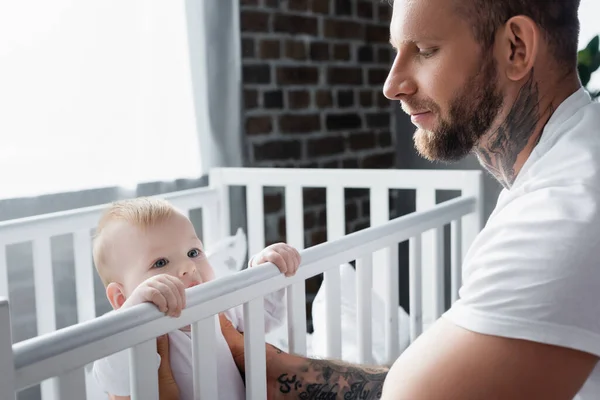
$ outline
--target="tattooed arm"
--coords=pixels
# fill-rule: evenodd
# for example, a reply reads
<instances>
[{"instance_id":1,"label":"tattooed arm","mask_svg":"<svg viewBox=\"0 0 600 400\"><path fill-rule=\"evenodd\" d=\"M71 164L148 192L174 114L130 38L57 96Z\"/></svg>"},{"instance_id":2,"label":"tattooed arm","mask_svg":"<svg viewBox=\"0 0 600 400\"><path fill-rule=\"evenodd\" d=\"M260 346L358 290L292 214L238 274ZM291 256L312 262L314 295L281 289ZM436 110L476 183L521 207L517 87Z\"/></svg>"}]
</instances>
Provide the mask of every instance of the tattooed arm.
<instances>
[{"instance_id":1,"label":"tattooed arm","mask_svg":"<svg viewBox=\"0 0 600 400\"><path fill-rule=\"evenodd\" d=\"M384 380L388 372L388 368L379 368L363 367L330 360L316 360L285 353L273 346L267 344L266 348L267 380L268 400L289 399L321 399L368 400L381 398ZM231 324L225 317L221 316L221 328L240 372L244 375L244 346L243 337Z\"/></svg>"}]
</instances>

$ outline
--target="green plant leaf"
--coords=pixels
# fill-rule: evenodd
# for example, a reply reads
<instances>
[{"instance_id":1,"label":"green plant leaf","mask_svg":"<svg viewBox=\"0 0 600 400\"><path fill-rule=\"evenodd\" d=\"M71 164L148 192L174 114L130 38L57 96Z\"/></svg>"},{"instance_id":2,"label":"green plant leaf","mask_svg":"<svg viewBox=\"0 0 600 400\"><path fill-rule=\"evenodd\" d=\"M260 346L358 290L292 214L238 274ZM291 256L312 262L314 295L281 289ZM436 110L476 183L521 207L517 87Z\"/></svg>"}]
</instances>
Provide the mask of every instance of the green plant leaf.
<instances>
[{"instance_id":1,"label":"green plant leaf","mask_svg":"<svg viewBox=\"0 0 600 400\"><path fill-rule=\"evenodd\" d=\"M600 53L600 36L596 35L595 37L591 39L591 40L586 47L586 49L590 51L591 56L595 59L596 55Z\"/></svg>"},{"instance_id":2,"label":"green plant leaf","mask_svg":"<svg viewBox=\"0 0 600 400\"><path fill-rule=\"evenodd\" d=\"M578 68L578 71L581 82L584 87L586 87L589 82L591 78L591 72L589 67L583 64L579 64L577 68Z\"/></svg>"}]
</instances>

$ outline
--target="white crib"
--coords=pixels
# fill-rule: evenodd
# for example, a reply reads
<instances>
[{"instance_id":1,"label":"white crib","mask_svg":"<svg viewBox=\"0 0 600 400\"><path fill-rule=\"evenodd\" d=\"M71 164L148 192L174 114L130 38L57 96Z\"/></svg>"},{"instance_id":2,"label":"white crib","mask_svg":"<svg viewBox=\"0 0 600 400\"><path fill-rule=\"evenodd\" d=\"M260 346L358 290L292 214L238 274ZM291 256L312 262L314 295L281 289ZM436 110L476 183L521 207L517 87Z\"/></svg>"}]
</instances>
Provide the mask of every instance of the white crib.
<instances>
[{"instance_id":1,"label":"white crib","mask_svg":"<svg viewBox=\"0 0 600 400\"><path fill-rule=\"evenodd\" d=\"M132 399L158 399L156 373L153 369L155 349L154 337L192 323L193 352L203 354L202 358L194 356L194 390L199 398L217 398L214 345L215 314L243 303L246 325L246 387L248 399L266 399L264 337L262 295L287 287L289 350L298 354L306 354L305 280L323 272L326 291L327 357L339 358L341 354L340 295L341 291L339 265L356 259L357 327L360 362L370 363L371 350L371 291L375 290L386 299L386 359L390 364L401 353L398 344L398 243L408 240L410 244L410 336L412 341L444 312L443 238L445 225L451 224L451 299L455 301L460 283L460 266L463 255L482 226L482 174L478 171L264 169L222 168L210 171L209 187L162 195L182 210L203 209L203 237L207 248L229 234L230 223L228 190L230 186L246 186L248 249L251 255L265 246L263 187L284 187L288 244L304 249L302 187L326 187L328 242L302 250L302 265L295 277L285 278L269 263L188 290L187 308L179 319L165 317L151 304L143 304L116 314L95 317L94 272L91 256L91 231L104 207L90 207L0 223L0 400L14 399L16 392L41 382L43 400L86 399L85 366L99 358L129 348L132 356ZM5 246L29 241L33 244L37 328L39 337L12 344ZM56 331L54 295L50 251L50 237L72 232L74 242L78 324ZM371 227L345 236L344 193L345 188L370 189ZM416 191L416 212L389 221L389 189L411 189ZM456 190L462 192L459 198L436 205L436 190Z\"/></svg>"}]
</instances>

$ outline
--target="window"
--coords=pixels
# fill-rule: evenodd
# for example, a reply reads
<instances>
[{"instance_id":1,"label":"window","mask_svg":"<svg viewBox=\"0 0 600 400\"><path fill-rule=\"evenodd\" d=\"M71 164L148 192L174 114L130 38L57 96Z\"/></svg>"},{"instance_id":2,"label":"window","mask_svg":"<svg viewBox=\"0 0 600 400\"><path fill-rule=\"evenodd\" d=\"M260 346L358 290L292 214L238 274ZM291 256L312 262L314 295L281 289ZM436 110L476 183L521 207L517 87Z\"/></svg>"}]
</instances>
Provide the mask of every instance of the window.
<instances>
[{"instance_id":1,"label":"window","mask_svg":"<svg viewBox=\"0 0 600 400\"><path fill-rule=\"evenodd\" d=\"M0 199L114 186L129 187L142 182L167 181L179 178L194 178L202 176L200 150L191 79L185 1L109 0L88 1L72 0L24 0L5 2L0 8L0 128L2 140L0 146Z\"/></svg>"}]
</instances>

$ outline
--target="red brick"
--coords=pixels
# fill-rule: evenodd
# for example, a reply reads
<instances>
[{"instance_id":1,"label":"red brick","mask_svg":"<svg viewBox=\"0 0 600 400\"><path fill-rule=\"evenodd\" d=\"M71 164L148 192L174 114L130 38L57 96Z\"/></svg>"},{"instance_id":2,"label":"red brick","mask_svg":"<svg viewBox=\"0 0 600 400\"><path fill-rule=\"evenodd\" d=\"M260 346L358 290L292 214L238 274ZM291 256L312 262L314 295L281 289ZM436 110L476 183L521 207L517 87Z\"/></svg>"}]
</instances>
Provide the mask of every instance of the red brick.
<instances>
[{"instance_id":1,"label":"red brick","mask_svg":"<svg viewBox=\"0 0 600 400\"><path fill-rule=\"evenodd\" d=\"M361 91L360 94L360 105L363 107L371 107L373 104L373 96L371 91L369 90L365 90L367 91Z\"/></svg>"},{"instance_id":2,"label":"red brick","mask_svg":"<svg viewBox=\"0 0 600 400\"><path fill-rule=\"evenodd\" d=\"M334 155L342 153L345 151L345 142L342 136L330 136L325 138L309 140L308 145L308 157L316 157Z\"/></svg>"},{"instance_id":3,"label":"red brick","mask_svg":"<svg viewBox=\"0 0 600 400\"><path fill-rule=\"evenodd\" d=\"M393 49L389 48L385 47L387 48L380 48L377 53L377 59L379 63L389 63L392 61L393 55L392 56Z\"/></svg>"},{"instance_id":4,"label":"red brick","mask_svg":"<svg viewBox=\"0 0 600 400\"><path fill-rule=\"evenodd\" d=\"M283 33L287 33L292 35L305 34L316 36L318 33L318 20L314 17L292 15L276 14L274 18L273 28L274 32Z\"/></svg>"},{"instance_id":5,"label":"red brick","mask_svg":"<svg viewBox=\"0 0 600 400\"><path fill-rule=\"evenodd\" d=\"M369 19L373 19L374 13L373 14L375 3L375 2L371 0L366 0L368 1L359 1L357 5L357 16L361 18Z\"/></svg>"},{"instance_id":6,"label":"red brick","mask_svg":"<svg viewBox=\"0 0 600 400\"><path fill-rule=\"evenodd\" d=\"M256 54L255 49L255 43L254 39L250 38L242 38L241 44L242 48L242 57L245 58L254 58Z\"/></svg>"},{"instance_id":7,"label":"red brick","mask_svg":"<svg viewBox=\"0 0 600 400\"><path fill-rule=\"evenodd\" d=\"M276 194L266 194L264 197L264 213L273 213L282 210L283 204L283 198L281 192Z\"/></svg>"},{"instance_id":8,"label":"red brick","mask_svg":"<svg viewBox=\"0 0 600 400\"><path fill-rule=\"evenodd\" d=\"M253 84L266 84L271 82L271 77L270 66L267 64L256 64L254 65L244 65L242 73L243 77L243 82Z\"/></svg>"},{"instance_id":9,"label":"red brick","mask_svg":"<svg viewBox=\"0 0 600 400\"><path fill-rule=\"evenodd\" d=\"M310 58L315 61L322 61L329 60L329 43L325 42L312 42L310 45Z\"/></svg>"},{"instance_id":10,"label":"red brick","mask_svg":"<svg viewBox=\"0 0 600 400\"><path fill-rule=\"evenodd\" d=\"M258 5L258 0L241 0L240 3L242 6L247 5Z\"/></svg>"},{"instance_id":11,"label":"red brick","mask_svg":"<svg viewBox=\"0 0 600 400\"><path fill-rule=\"evenodd\" d=\"M310 93L305 90L290 90L288 93L288 107L292 109L299 109L306 108L310 106Z\"/></svg>"},{"instance_id":12,"label":"red brick","mask_svg":"<svg viewBox=\"0 0 600 400\"><path fill-rule=\"evenodd\" d=\"M366 30L366 38L367 42L385 43L389 42L389 27L380 25L367 25Z\"/></svg>"},{"instance_id":13,"label":"red brick","mask_svg":"<svg viewBox=\"0 0 600 400\"><path fill-rule=\"evenodd\" d=\"M348 142L350 150L363 150L375 148L376 144L376 138L374 133L358 133L350 135Z\"/></svg>"},{"instance_id":14,"label":"red brick","mask_svg":"<svg viewBox=\"0 0 600 400\"><path fill-rule=\"evenodd\" d=\"M385 23L389 23L391 19L392 11L392 6L388 4L381 4L380 3L378 12L379 20L379 21Z\"/></svg>"},{"instance_id":15,"label":"red brick","mask_svg":"<svg viewBox=\"0 0 600 400\"><path fill-rule=\"evenodd\" d=\"M252 11L243 9L241 13L240 23L242 32L269 32L269 22L270 14L265 12L257 11Z\"/></svg>"},{"instance_id":16,"label":"red brick","mask_svg":"<svg viewBox=\"0 0 600 400\"><path fill-rule=\"evenodd\" d=\"M320 118L319 114L301 114L299 115L290 114L286 115L281 115L279 118L279 128L282 133L305 133L319 131L320 129Z\"/></svg>"},{"instance_id":17,"label":"red brick","mask_svg":"<svg viewBox=\"0 0 600 400\"><path fill-rule=\"evenodd\" d=\"M304 228L305 230L314 228L316 225L317 219L316 221L316 216L314 212L309 211L304 213Z\"/></svg>"},{"instance_id":18,"label":"red brick","mask_svg":"<svg viewBox=\"0 0 600 400\"><path fill-rule=\"evenodd\" d=\"M287 40L285 43L285 57L288 58L298 60L305 60L307 57L306 43L302 41L292 40Z\"/></svg>"},{"instance_id":19,"label":"red brick","mask_svg":"<svg viewBox=\"0 0 600 400\"><path fill-rule=\"evenodd\" d=\"M373 68L368 71L368 83L371 85L377 85L379 86L384 84L387 78L389 71L388 69L378 68Z\"/></svg>"},{"instance_id":20,"label":"red brick","mask_svg":"<svg viewBox=\"0 0 600 400\"><path fill-rule=\"evenodd\" d=\"M393 168L395 164L395 153L392 151L388 151L388 152L380 154L371 155L366 157L362 160L362 168L372 169L376 168L383 169L389 168Z\"/></svg>"},{"instance_id":21,"label":"red brick","mask_svg":"<svg viewBox=\"0 0 600 400\"><path fill-rule=\"evenodd\" d=\"M335 14L338 16L351 16L353 13L353 5L354 1L346 0L334 0L335 8Z\"/></svg>"},{"instance_id":22,"label":"red brick","mask_svg":"<svg viewBox=\"0 0 600 400\"><path fill-rule=\"evenodd\" d=\"M391 146L392 142L392 136L390 131L383 131L385 132L380 132L377 137L378 146L381 147L387 147Z\"/></svg>"},{"instance_id":23,"label":"red brick","mask_svg":"<svg viewBox=\"0 0 600 400\"><path fill-rule=\"evenodd\" d=\"M311 10L315 13L318 14L329 14L330 10L329 5L329 0L312 0Z\"/></svg>"},{"instance_id":24,"label":"red brick","mask_svg":"<svg viewBox=\"0 0 600 400\"><path fill-rule=\"evenodd\" d=\"M325 20L324 31L325 37L330 38L335 38L347 40L352 39L361 40L364 36L364 26L361 24L353 21Z\"/></svg>"},{"instance_id":25,"label":"red brick","mask_svg":"<svg viewBox=\"0 0 600 400\"><path fill-rule=\"evenodd\" d=\"M391 117L390 112L380 112L378 113L371 113L366 115L367 126L371 128L390 128Z\"/></svg>"},{"instance_id":26,"label":"red brick","mask_svg":"<svg viewBox=\"0 0 600 400\"><path fill-rule=\"evenodd\" d=\"M318 90L316 94L316 103L319 108L323 108L332 106L333 104L333 99L332 94L330 91L324 90Z\"/></svg>"},{"instance_id":27,"label":"red brick","mask_svg":"<svg viewBox=\"0 0 600 400\"><path fill-rule=\"evenodd\" d=\"M244 105L245 109L253 109L257 107L258 105L258 92L255 90L244 90Z\"/></svg>"},{"instance_id":28,"label":"red brick","mask_svg":"<svg viewBox=\"0 0 600 400\"><path fill-rule=\"evenodd\" d=\"M350 159L346 159L342 160L342 168L355 169L357 169L359 166L358 160L354 158L348 158Z\"/></svg>"},{"instance_id":29,"label":"red brick","mask_svg":"<svg viewBox=\"0 0 600 400\"><path fill-rule=\"evenodd\" d=\"M273 128L272 119L270 116L258 116L254 117L246 117L245 129L247 135L264 134L271 133Z\"/></svg>"},{"instance_id":30,"label":"red brick","mask_svg":"<svg viewBox=\"0 0 600 400\"><path fill-rule=\"evenodd\" d=\"M350 203L346 203L345 210L345 216L347 220L353 220L357 218L358 216L358 208L356 203L354 202L348 202Z\"/></svg>"},{"instance_id":31,"label":"red brick","mask_svg":"<svg viewBox=\"0 0 600 400\"><path fill-rule=\"evenodd\" d=\"M309 206L324 205L326 198L326 192L324 188L303 188L303 202L305 207Z\"/></svg>"},{"instance_id":32,"label":"red brick","mask_svg":"<svg viewBox=\"0 0 600 400\"><path fill-rule=\"evenodd\" d=\"M309 9L309 0L288 0L288 8L289 10L298 11L308 11Z\"/></svg>"},{"instance_id":33,"label":"red brick","mask_svg":"<svg viewBox=\"0 0 600 400\"><path fill-rule=\"evenodd\" d=\"M311 236L311 244L312 246L317 245L323 243L327 241L327 235L325 230L320 230L313 232Z\"/></svg>"},{"instance_id":34,"label":"red brick","mask_svg":"<svg viewBox=\"0 0 600 400\"><path fill-rule=\"evenodd\" d=\"M363 81L363 71L361 68L353 67L330 67L327 71L328 83L331 85L362 85Z\"/></svg>"},{"instance_id":35,"label":"red brick","mask_svg":"<svg viewBox=\"0 0 600 400\"><path fill-rule=\"evenodd\" d=\"M315 67L290 67L287 66L283 67L277 67L277 84L317 84L319 80L319 70Z\"/></svg>"},{"instance_id":36,"label":"red brick","mask_svg":"<svg viewBox=\"0 0 600 400\"><path fill-rule=\"evenodd\" d=\"M333 49L334 57L335 60L341 60L346 61L351 59L351 55L350 46L347 44L335 44Z\"/></svg>"},{"instance_id":37,"label":"red brick","mask_svg":"<svg viewBox=\"0 0 600 400\"><path fill-rule=\"evenodd\" d=\"M326 116L326 124L327 130L333 131L336 130L343 130L356 129L361 127L362 123L361 116L356 113L349 113L339 114L330 114Z\"/></svg>"},{"instance_id":38,"label":"red brick","mask_svg":"<svg viewBox=\"0 0 600 400\"><path fill-rule=\"evenodd\" d=\"M377 91L376 94L377 106L380 108L387 108L391 106L391 103L392 101L386 98L381 91Z\"/></svg>"},{"instance_id":39,"label":"red brick","mask_svg":"<svg viewBox=\"0 0 600 400\"><path fill-rule=\"evenodd\" d=\"M345 108L350 107L354 105L354 91L352 90L340 90L337 94L337 103L338 107L343 108Z\"/></svg>"},{"instance_id":40,"label":"red brick","mask_svg":"<svg viewBox=\"0 0 600 400\"><path fill-rule=\"evenodd\" d=\"M255 161L278 160L299 160L301 157L301 145L299 141L286 141L279 140L275 141L254 145L254 157Z\"/></svg>"},{"instance_id":41,"label":"red brick","mask_svg":"<svg viewBox=\"0 0 600 400\"><path fill-rule=\"evenodd\" d=\"M279 40L266 39L261 41L259 44L259 57L262 59L278 59L281 57L280 44Z\"/></svg>"}]
</instances>

